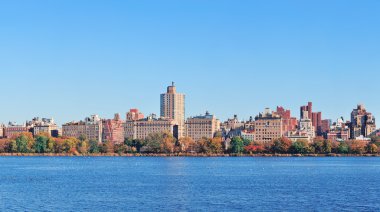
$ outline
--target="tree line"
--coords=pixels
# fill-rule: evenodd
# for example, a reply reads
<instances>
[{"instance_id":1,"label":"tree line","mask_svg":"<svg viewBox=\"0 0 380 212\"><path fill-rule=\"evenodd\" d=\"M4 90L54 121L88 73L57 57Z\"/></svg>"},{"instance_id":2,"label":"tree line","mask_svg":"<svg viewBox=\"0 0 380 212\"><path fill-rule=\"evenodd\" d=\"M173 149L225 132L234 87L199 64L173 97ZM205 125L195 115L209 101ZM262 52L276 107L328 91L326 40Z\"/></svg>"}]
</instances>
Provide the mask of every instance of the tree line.
<instances>
[{"instance_id":1,"label":"tree line","mask_svg":"<svg viewBox=\"0 0 380 212\"><path fill-rule=\"evenodd\" d=\"M77 138L66 138L62 137L56 138L51 137L46 134L41 134L33 137L31 133L23 133L18 136L10 139L0 139L0 153L31 153L72 154L77 155L100 154L112 153L123 154L134 154L138 153L145 154L173 154L178 153L201 154L328 154L332 153L341 154L375 154L380 153L380 137L372 137L370 142L352 140L341 142L334 142L321 138L317 138L310 142L301 139L294 142L285 137L275 139L271 142L263 144L258 143L244 139L238 136L232 138L230 142L226 142L219 136L212 138L203 138L197 141L187 137L177 140L169 133L155 133L151 134L145 139L125 139L124 143L116 144L107 141L100 143L93 140L88 140L84 135Z\"/></svg>"}]
</instances>

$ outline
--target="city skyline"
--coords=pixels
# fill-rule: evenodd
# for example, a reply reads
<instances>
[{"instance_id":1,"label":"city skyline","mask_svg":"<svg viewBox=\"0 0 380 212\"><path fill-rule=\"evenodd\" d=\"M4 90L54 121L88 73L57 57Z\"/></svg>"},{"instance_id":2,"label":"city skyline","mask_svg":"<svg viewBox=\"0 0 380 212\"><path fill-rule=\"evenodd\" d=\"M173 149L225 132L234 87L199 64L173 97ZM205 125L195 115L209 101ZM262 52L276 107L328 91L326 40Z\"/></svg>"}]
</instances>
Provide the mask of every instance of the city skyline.
<instances>
[{"instance_id":1,"label":"city skyline","mask_svg":"<svg viewBox=\"0 0 380 212\"><path fill-rule=\"evenodd\" d=\"M186 116L201 114L208 110L223 121L236 114L242 119L247 119L268 107L274 109L278 105L292 110L295 117L298 113L298 107L309 101L313 102L316 110L323 112L323 118L337 119L342 116L348 119L351 111L357 104L364 103L376 116L380 114L380 101L376 97L380 88L376 81L380 77L379 44L380 31L378 27L380 1L368 1L364 4L356 1L320 1L316 3L300 1L270 3L266 2L242 1L238 4L232 1L204 2L187 2L163 1L159 2L126 1L109 4L99 1L83 1L77 2L55 1L48 4L42 1L24 2L20 4L16 1L1 1L0 6L0 18L4 33L0 33L0 60L2 97L3 101L0 122L6 123L10 121L22 122L35 116L53 117L61 124L74 120L80 120L91 114L98 114L102 117L112 117L115 112L124 113L131 108L138 108L146 114L153 113L160 114L158 94L172 81L176 82L179 90L187 95Z\"/></svg>"},{"instance_id":2,"label":"city skyline","mask_svg":"<svg viewBox=\"0 0 380 212\"><path fill-rule=\"evenodd\" d=\"M123 112L117 111L113 112L111 116L101 116L102 112L82 114L82 116L76 119L71 119L62 123L62 120L57 120L54 116L38 115L34 115L30 117L25 118L25 120L19 122L14 120L10 120L2 123L0 119L0 124L6 124L10 123L23 124L33 118L40 117L52 118L56 123L60 125L74 121L82 120L87 117L93 115L99 115L99 117L103 119L107 119L111 118L116 114L121 114L121 119L126 120L126 114L132 110L137 109L144 114L148 115L153 114L157 115L159 117L163 117L162 105L163 91L159 95L160 97L157 103L157 108L158 106L160 112L156 113L157 112L151 112L141 111L138 107L132 108L128 108ZM265 112L268 108L272 112L276 112L276 108L279 107L282 109L290 110L291 116L296 118L298 120L302 119L302 117L299 113L300 108L307 107L302 105L288 107L281 104L271 107L262 107L262 109L253 113L247 117L242 117L235 113L230 113L232 114L223 119L217 114L213 113L219 120L224 121L237 115L240 121L246 121L257 116L261 113ZM328 117L323 113L325 112L320 110L314 106L318 112L318 113L322 113L322 119L328 119L334 122L342 117L345 120L349 121L351 114L352 110L356 108L356 106L363 105L368 108L366 104L362 103L358 103L351 108L349 114L342 115L334 118ZM197 116L202 115L206 112L214 112L207 109L197 114L188 114L184 111L189 110L187 109L180 113L185 113L184 116L185 119ZM175 82L171 82L171 84L167 86L167 92L169 92L169 88L174 87L174 93L176 93L176 86L174 86ZM179 95L188 95L184 92L180 91ZM185 108L187 103L187 102L181 103ZM314 104L314 102L308 101L308 106L310 103ZM376 118L376 114L373 113L375 118ZM370 110L373 111L372 107ZM290 108L297 108L293 109Z\"/></svg>"}]
</instances>

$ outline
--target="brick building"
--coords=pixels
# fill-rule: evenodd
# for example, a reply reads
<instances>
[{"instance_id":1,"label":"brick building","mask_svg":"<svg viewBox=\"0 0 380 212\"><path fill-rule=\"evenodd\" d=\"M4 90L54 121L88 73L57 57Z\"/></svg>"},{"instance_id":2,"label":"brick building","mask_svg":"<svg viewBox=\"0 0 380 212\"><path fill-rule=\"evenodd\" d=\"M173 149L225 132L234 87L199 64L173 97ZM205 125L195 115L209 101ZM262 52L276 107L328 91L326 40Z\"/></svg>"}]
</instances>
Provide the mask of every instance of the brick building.
<instances>
[{"instance_id":1,"label":"brick building","mask_svg":"<svg viewBox=\"0 0 380 212\"><path fill-rule=\"evenodd\" d=\"M120 114L115 114L114 119L106 119L102 120L103 130L102 136L103 141L107 141L111 142L115 144L121 144L124 142L124 138L125 134L124 131L125 127L124 126L125 122L120 118Z\"/></svg>"},{"instance_id":2,"label":"brick building","mask_svg":"<svg viewBox=\"0 0 380 212\"><path fill-rule=\"evenodd\" d=\"M283 136L283 128L282 124L283 124L281 116L280 116L273 112L270 112L269 108L266 108L264 112L255 117L255 141L261 143L268 143L275 139L279 138Z\"/></svg>"},{"instance_id":3,"label":"brick building","mask_svg":"<svg viewBox=\"0 0 380 212\"><path fill-rule=\"evenodd\" d=\"M65 137L70 137L81 138L79 137L84 136L89 140L93 140L98 142L102 142L102 122L98 115L92 115L91 117L87 117L84 121L75 122L71 122L63 125L62 128L62 136Z\"/></svg>"},{"instance_id":4,"label":"brick building","mask_svg":"<svg viewBox=\"0 0 380 212\"><path fill-rule=\"evenodd\" d=\"M145 139L149 134L156 133L160 133L167 132L173 134L174 137L178 138L178 127L177 122L171 119L163 118L157 118L155 114L151 114L146 118L138 120L127 120L125 124L125 137L131 139Z\"/></svg>"},{"instance_id":5,"label":"brick building","mask_svg":"<svg viewBox=\"0 0 380 212\"><path fill-rule=\"evenodd\" d=\"M210 114L211 113L206 112L206 114L201 116L192 117L188 118L185 124L186 137L191 137L191 138L196 141L200 140L202 138L213 138L215 133L220 130L220 122L215 116Z\"/></svg>"}]
</instances>

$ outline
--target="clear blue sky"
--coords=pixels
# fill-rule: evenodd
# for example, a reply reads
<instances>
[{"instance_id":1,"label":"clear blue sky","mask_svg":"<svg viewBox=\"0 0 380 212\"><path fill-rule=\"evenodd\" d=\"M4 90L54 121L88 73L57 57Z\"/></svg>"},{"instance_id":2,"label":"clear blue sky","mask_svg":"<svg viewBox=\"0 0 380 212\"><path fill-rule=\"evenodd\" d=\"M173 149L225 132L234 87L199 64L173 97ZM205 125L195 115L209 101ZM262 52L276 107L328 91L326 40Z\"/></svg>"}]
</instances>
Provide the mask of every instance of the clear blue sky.
<instances>
[{"instance_id":1,"label":"clear blue sky","mask_svg":"<svg viewBox=\"0 0 380 212\"><path fill-rule=\"evenodd\" d=\"M159 113L159 96L173 80L179 90L187 95L186 116L198 115L207 109L222 120L237 113L243 120L262 111L266 107L281 105L292 110L293 114L298 117L299 106L313 100L315 110L323 111L323 118L335 119L341 116L348 118L351 110L359 103L364 103L376 117L380 116L380 0L353 0L259 0L217 0L159 0L124 0L43 0L1 0L0 5L0 53L1 87L0 122L16 121L21 122L36 116L53 117L60 123L82 119L92 113L111 118L117 112L124 114L131 108L137 107L145 113Z\"/></svg>"}]
</instances>

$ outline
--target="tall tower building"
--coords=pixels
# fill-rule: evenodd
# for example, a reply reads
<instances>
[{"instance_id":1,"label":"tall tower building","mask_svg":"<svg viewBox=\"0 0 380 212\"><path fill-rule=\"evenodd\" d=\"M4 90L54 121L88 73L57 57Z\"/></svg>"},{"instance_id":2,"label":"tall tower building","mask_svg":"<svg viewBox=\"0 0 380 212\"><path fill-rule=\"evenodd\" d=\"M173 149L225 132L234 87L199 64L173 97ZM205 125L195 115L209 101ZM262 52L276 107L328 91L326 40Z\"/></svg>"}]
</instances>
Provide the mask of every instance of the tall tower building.
<instances>
[{"instance_id":1,"label":"tall tower building","mask_svg":"<svg viewBox=\"0 0 380 212\"><path fill-rule=\"evenodd\" d=\"M165 118L169 118L174 120L178 126L178 134L179 138L184 136L185 118L185 95L180 93L176 93L176 88L174 82L172 82L172 85L167 87L167 92L163 94L161 94L161 105L160 107L161 111L160 115Z\"/></svg>"}]
</instances>

